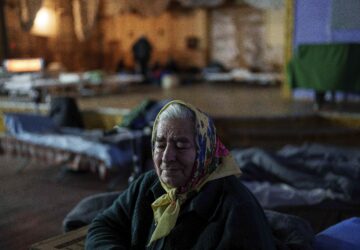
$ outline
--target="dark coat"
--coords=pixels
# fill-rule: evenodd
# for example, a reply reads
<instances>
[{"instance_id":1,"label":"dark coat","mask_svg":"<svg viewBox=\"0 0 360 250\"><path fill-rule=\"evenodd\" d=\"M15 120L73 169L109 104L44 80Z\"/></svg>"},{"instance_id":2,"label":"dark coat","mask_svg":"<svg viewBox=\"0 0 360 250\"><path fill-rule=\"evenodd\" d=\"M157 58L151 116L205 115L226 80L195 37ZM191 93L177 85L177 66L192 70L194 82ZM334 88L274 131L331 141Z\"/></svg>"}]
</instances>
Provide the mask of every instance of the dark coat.
<instances>
[{"instance_id":1,"label":"dark coat","mask_svg":"<svg viewBox=\"0 0 360 250\"><path fill-rule=\"evenodd\" d=\"M146 37L141 37L135 42L132 48L132 50L135 61L142 62L142 61L145 62L149 61L151 56L152 51L152 47L150 43Z\"/></svg>"},{"instance_id":2,"label":"dark coat","mask_svg":"<svg viewBox=\"0 0 360 250\"><path fill-rule=\"evenodd\" d=\"M270 229L262 209L254 197L240 182L234 175L209 182L202 188L201 192L182 205L176 225L168 236L153 243L148 249L264 249L268 250L275 249ZM96 217L89 228L86 243L86 249L145 249L155 228L151 206L153 201L164 193L157 176L153 170L140 177L125 191L119 196L112 206Z\"/></svg>"}]
</instances>

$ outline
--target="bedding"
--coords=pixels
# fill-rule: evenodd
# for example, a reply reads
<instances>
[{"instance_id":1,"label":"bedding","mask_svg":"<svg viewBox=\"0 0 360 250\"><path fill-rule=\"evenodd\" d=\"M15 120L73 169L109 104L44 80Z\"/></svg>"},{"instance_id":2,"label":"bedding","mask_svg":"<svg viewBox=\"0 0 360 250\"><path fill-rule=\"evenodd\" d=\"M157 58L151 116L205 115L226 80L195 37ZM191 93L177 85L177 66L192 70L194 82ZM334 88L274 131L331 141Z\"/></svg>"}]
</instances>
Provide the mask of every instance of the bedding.
<instances>
[{"instance_id":1,"label":"bedding","mask_svg":"<svg viewBox=\"0 0 360 250\"><path fill-rule=\"evenodd\" d=\"M128 167L132 165L134 153L141 152L140 147L142 146L141 141L144 135L143 130L132 130L124 128L118 128L110 134L106 134L100 130L85 130L77 128L63 127L57 126L50 117L35 114L7 113L4 120L7 132L2 138L2 145L3 149L14 152L19 150L18 154L30 156L40 154L32 151L38 151L45 150L50 157L52 156L54 162L60 157L70 160L87 162L90 166L92 159L99 163L97 167L106 168L101 170L102 174L109 169Z\"/></svg>"},{"instance_id":2,"label":"bedding","mask_svg":"<svg viewBox=\"0 0 360 250\"><path fill-rule=\"evenodd\" d=\"M309 221L316 232L320 231L344 219L360 215L360 149L322 144L307 143L299 146L287 145L277 151L269 151L259 148L234 149L232 152L235 159L243 173L242 178L243 182L254 194L264 208L297 215Z\"/></svg>"},{"instance_id":3,"label":"bedding","mask_svg":"<svg viewBox=\"0 0 360 250\"><path fill-rule=\"evenodd\" d=\"M339 200L360 205L360 149L317 144L305 144L301 146L286 146L274 153L268 152L259 148L251 148L243 150L234 150L233 154L239 166L244 173L242 177L244 181L257 181L260 183L266 183L267 187L273 186L273 190L282 190L286 193L292 193L296 196L304 198L304 204L308 204L305 202L315 203L326 199Z\"/></svg>"}]
</instances>

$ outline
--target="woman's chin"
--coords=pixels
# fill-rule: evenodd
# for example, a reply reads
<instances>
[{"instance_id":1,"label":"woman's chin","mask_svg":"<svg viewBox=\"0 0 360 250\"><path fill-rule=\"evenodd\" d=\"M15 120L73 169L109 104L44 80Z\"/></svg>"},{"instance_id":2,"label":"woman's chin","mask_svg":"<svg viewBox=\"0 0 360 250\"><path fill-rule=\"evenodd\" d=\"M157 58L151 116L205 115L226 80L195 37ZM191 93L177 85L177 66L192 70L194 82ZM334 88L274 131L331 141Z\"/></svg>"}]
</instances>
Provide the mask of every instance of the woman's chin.
<instances>
[{"instance_id":1,"label":"woman's chin","mask_svg":"<svg viewBox=\"0 0 360 250\"><path fill-rule=\"evenodd\" d=\"M177 188L177 187L181 186L181 182L179 181L179 177L177 176L172 175L168 175L162 174L161 178L163 182L169 186Z\"/></svg>"}]
</instances>

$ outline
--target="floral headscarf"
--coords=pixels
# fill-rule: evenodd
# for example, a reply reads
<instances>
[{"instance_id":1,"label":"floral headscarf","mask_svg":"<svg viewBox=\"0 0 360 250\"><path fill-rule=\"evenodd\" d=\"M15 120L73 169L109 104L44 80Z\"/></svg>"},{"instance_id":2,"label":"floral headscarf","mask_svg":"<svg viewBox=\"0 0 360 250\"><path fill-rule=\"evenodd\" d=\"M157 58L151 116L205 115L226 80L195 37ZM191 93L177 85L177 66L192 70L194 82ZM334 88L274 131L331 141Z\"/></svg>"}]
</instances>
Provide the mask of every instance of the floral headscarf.
<instances>
[{"instance_id":1,"label":"floral headscarf","mask_svg":"<svg viewBox=\"0 0 360 250\"><path fill-rule=\"evenodd\" d=\"M154 151L155 138L160 114L172 104L181 104L193 111L195 118L195 140L197 149L195 162L192 176L186 185L178 188L174 188L167 185L160 179L161 184L166 193L153 202L152 205L156 227L153 233L149 244L159 239L168 235L174 227L180 210L181 205L188 197L190 193L199 192L203 185L209 181L231 175L240 175L240 171L229 152L216 135L216 130L212 119L204 113L191 105L178 100L170 102L163 107L157 116L153 127L152 136L152 146Z\"/></svg>"}]
</instances>

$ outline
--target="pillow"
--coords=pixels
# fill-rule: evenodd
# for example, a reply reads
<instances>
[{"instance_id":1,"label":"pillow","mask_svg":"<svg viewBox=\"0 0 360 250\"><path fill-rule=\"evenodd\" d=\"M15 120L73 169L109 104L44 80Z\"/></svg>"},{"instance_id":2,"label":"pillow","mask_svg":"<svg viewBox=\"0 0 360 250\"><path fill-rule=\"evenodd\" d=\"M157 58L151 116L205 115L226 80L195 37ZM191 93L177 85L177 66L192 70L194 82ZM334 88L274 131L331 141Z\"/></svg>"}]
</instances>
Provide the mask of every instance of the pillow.
<instances>
[{"instance_id":1,"label":"pillow","mask_svg":"<svg viewBox=\"0 0 360 250\"><path fill-rule=\"evenodd\" d=\"M313 248L317 250L330 250L334 249L339 250L355 250L360 249L360 236L359 238L360 230L360 217L352 217L354 218L347 219L336 224L317 234L314 241Z\"/></svg>"}]
</instances>

